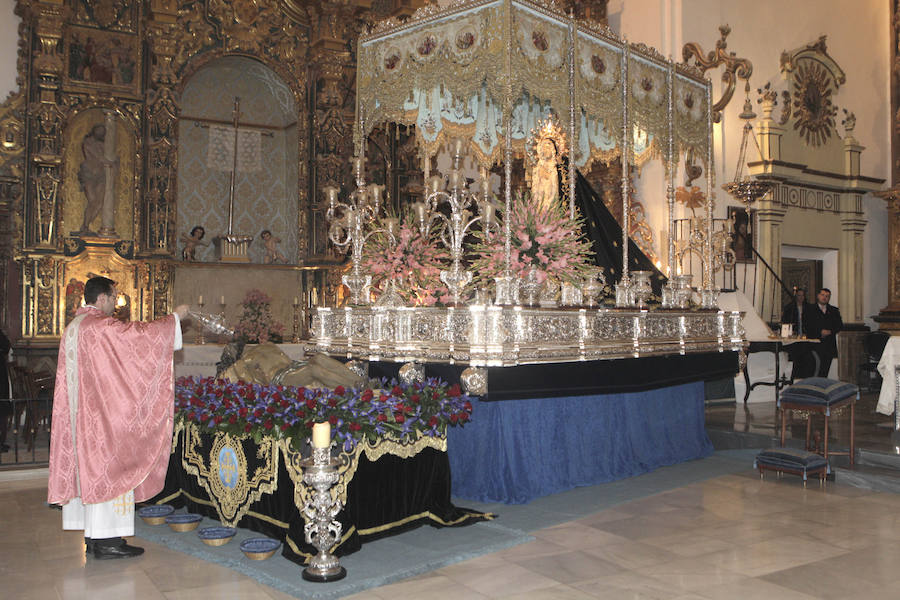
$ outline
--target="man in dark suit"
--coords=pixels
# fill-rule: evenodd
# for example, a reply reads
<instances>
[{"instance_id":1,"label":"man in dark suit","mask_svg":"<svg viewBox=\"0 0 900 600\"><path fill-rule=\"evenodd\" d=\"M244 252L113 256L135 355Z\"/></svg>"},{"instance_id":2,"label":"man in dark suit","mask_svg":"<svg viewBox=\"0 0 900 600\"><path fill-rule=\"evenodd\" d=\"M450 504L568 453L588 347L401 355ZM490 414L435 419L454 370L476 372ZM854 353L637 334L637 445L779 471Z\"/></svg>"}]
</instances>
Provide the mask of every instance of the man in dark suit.
<instances>
[{"instance_id":1,"label":"man in dark suit","mask_svg":"<svg viewBox=\"0 0 900 600\"><path fill-rule=\"evenodd\" d=\"M791 324L793 327L793 334L798 337L807 334L807 329L805 326L812 305L806 302L805 290L802 288L794 288L795 291L793 300L784 306L781 321L782 324Z\"/></svg>"},{"instance_id":2,"label":"man in dark suit","mask_svg":"<svg viewBox=\"0 0 900 600\"><path fill-rule=\"evenodd\" d=\"M816 375L820 377L827 377L832 361L837 355L836 335L842 330L843 324L840 313L838 308L829 304L831 292L828 288L823 288L818 291L815 305L808 311L807 332L808 337L812 339L821 339L820 343L813 346L813 351L819 360L819 366Z\"/></svg>"}]
</instances>

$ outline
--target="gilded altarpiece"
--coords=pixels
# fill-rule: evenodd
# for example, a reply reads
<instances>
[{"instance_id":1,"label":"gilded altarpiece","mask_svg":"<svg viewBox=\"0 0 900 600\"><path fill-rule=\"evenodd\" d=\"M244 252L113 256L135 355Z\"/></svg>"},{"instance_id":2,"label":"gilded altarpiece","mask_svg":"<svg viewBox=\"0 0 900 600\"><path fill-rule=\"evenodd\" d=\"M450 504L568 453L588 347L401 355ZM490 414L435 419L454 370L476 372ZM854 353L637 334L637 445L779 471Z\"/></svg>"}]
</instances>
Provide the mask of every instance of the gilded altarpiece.
<instances>
[{"instance_id":1,"label":"gilded altarpiece","mask_svg":"<svg viewBox=\"0 0 900 600\"><path fill-rule=\"evenodd\" d=\"M0 277L4 300L0 322L23 345L51 353L80 296L79 283L92 274L113 276L126 298L122 318L150 319L172 310L175 273L180 266L178 177L180 164L182 96L195 73L223 58L236 56L259 63L278 76L290 94L297 127L285 155L293 164L289 217L288 253L297 269L311 264L323 270L324 293L334 292L340 275L335 270L341 258L325 243L315 244L316 217L321 221L321 187L347 179L355 95L355 39L368 22L389 16L406 17L422 2L297 2L293 0L138 0L18 0L14 11L19 18L18 89L0 105ZM93 135L114 182L109 213L86 219L85 146ZM106 142L99 129L110 130L112 143Z\"/></svg>"}]
</instances>

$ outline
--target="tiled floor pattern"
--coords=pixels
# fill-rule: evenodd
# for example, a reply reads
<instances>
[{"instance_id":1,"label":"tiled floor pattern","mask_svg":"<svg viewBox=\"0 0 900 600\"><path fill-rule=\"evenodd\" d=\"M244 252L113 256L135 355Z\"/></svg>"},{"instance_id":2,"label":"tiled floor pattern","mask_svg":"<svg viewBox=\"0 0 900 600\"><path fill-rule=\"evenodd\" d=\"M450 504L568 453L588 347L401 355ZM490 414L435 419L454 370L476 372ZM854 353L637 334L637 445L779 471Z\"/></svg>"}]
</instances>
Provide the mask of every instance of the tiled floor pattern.
<instances>
[{"instance_id":1,"label":"tiled floor pattern","mask_svg":"<svg viewBox=\"0 0 900 600\"><path fill-rule=\"evenodd\" d=\"M803 488L796 477L761 480L750 471L742 475L724 476L632 502L535 533L536 541L352 596L358 598L402 600L416 598L440 599L495 598L562 599L707 599L900 598L900 495L877 493L835 484ZM60 530L60 513L43 506L46 479L0 482L0 530L4 533L0 551L0 596L20 600L89 599L93 600L216 599L269 600L289 597L228 569L141 541L148 553L134 560L100 561L85 559L79 534Z\"/></svg>"}]
</instances>

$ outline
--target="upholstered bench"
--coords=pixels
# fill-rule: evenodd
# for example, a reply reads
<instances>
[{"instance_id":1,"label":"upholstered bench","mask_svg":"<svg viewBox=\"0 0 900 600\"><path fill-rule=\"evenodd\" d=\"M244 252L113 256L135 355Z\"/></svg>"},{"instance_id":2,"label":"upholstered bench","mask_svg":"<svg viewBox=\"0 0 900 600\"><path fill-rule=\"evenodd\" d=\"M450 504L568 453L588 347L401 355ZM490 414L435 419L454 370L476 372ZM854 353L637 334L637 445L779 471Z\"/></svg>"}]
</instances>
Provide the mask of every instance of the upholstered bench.
<instances>
[{"instance_id":1,"label":"upholstered bench","mask_svg":"<svg viewBox=\"0 0 900 600\"><path fill-rule=\"evenodd\" d=\"M787 411L803 411L807 416L806 439L806 449L810 451L810 439L812 419L813 414L822 414L824 418L824 436L823 455L826 460L832 455L849 455L850 465L854 465L855 451L855 405L859 398L859 391L857 386L853 384L825 378L814 377L800 380L782 391L777 404L781 411L781 447L785 445ZM840 452L829 451L828 442L830 417L840 413L846 406L850 406L850 429L849 450Z\"/></svg>"},{"instance_id":2,"label":"upholstered bench","mask_svg":"<svg viewBox=\"0 0 900 600\"><path fill-rule=\"evenodd\" d=\"M820 487L824 482L825 478L830 472L830 466L828 460L819 454L803 450L787 448L772 448L761 452L755 458L754 467L759 470L760 478L764 478L764 471L769 470L774 471L779 475L785 472L802 476L804 488L809 476L818 476L820 480Z\"/></svg>"}]
</instances>

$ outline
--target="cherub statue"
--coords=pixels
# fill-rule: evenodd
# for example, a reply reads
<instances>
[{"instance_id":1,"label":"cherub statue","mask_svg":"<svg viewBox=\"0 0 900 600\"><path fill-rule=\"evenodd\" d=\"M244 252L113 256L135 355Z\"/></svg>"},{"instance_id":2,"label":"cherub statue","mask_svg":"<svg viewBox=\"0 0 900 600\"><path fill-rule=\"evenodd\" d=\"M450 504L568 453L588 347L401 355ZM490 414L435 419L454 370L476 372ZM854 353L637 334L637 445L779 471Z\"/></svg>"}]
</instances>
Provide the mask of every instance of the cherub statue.
<instances>
[{"instance_id":1,"label":"cherub statue","mask_svg":"<svg viewBox=\"0 0 900 600\"><path fill-rule=\"evenodd\" d=\"M181 239L184 243L184 247L182 251L183 260L188 261L196 261L196 249L198 245L208 246L209 242L202 241L205 234L205 229L200 225L193 227L189 235L182 233Z\"/></svg>"},{"instance_id":2,"label":"cherub statue","mask_svg":"<svg viewBox=\"0 0 900 600\"><path fill-rule=\"evenodd\" d=\"M277 244L281 242L281 238L273 237L269 230L263 230L261 233L261 237L265 245L266 250L266 254L264 258L264 264L272 264L279 261L283 263L288 263L285 257L278 249Z\"/></svg>"}]
</instances>

